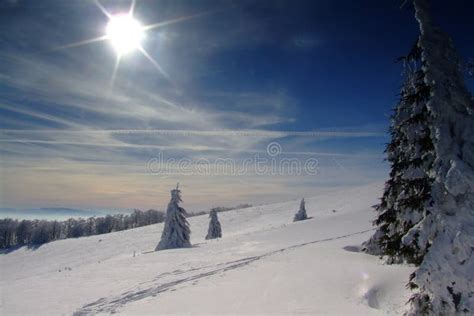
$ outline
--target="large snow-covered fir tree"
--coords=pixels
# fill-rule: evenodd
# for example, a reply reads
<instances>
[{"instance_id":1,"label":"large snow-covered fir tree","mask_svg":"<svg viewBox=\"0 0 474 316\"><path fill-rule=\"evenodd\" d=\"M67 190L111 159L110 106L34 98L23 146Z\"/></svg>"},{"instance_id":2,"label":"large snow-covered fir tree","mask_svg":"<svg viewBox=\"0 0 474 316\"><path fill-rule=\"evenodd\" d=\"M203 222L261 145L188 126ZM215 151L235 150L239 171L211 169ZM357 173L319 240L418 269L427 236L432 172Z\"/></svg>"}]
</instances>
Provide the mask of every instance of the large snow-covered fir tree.
<instances>
[{"instance_id":1,"label":"large snow-covered fir tree","mask_svg":"<svg viewBox=\"0 0 474 316\"><path fill-rule=\"evenodd\" d=\"M305 202L304 197L301 201L299 210L294 216L293 222L299 221L308 219L305 207Z\"/></svg>"},{"instance_id":2,"label":"large snow-covered fir tree","mask_svg":"<svg viewBox=\"0 0 474 316\"><path fill-rule=\"evenodd\" d=\"M381 203L376 206L378 216L374 223L378 228L372 238L363 246L368 253L385 256L388 263L399 263L403 262L420 263L424 255L415 240L410 244L402 244L402 237L416 224L420 221L429 206L433 179L429 172L432 167L434 158L434 149L429 128L430 120L427 104L429 97L429 88L424 81L424 74L421 68L421 51L418 41L406 57L401 58L404 62L406 78L401 90L399 102L392 117L390 130L391 140L387 146L386 151L391 167L390 178L386 183Z\"/></svg>"},{"instance_id":3,"label":"large snow-covered fir tree","mask_svg":"<svg viewBox=\"0 0 474 316\"><path fill-rule=\"evenodd\" d=\"M474 314L474 115L471 97L465 85L459 59L449 36L434 25L428 11L429 7L427 0L414 0L416 18L420 26L420 43L425 81L430 88L430 97L427 104L432 120L430 127L436 154L432 169L435 179L432 188L432 204L425 217L403 237L403 243L410 244L415 240L420 247L420 251L426 253L421 264L411 277L410 286L416 292L411 301L411 315L417 315L423 313L444 315L461 314Z\"/></svg>"},{"instance_id":4,"label":"large snow-covered fir tree","mask_svg":"<svg viewBox=\"0 0 474 316\"><path fill-rule=\"evenodd\" d=\"M366 245L367 252L386 255L394 262L410 261L420 266L411 276L409 286L414 291L408 315L435 315L474 314L474 119L472 99L463 81L460 62L450 38L433 24L428 12L428 0L414 0L415 13L421 32L413 60L421 60L420 67L411 72L402 91L402 97L392 124L392 141L387 149L392 169L381 203L378 207L379 215L375 222L378 226L377 232ZM411 123L405 126L403 116L409 116ZM410 162L409 166L400 168L400 162Z\"/></svg>"},{"instance_id":5,"label":"large snow-covered fir tree","mask_svg":"<svg viewBox=\"0 0 474 316\"><path fill-rule=\"evenodd\" d=\"M221 238L222 234L221 225L218 219L217 212L216 210L212 209L210 212L209 216L210 220L209 224L208 231L206 238L206 240L211 239Z\"/></svg>"},{"instance_id":6,"label":"large snow-covered fir tree","mask_svg":"<svg viewBox=\"0 0 474 316\"><path fill-rule=\"evenodd\" d=\"M160 250L176 248L182 248L191 247L189 222L187 222L185 209L179 206L179 203L182 202L181 196L181 192L178 185L177 185L176 189L171 190L171 199L168 205L166 215L164 227L160 241L155 249L156 251Z\"/></svg>"}]
</instances>

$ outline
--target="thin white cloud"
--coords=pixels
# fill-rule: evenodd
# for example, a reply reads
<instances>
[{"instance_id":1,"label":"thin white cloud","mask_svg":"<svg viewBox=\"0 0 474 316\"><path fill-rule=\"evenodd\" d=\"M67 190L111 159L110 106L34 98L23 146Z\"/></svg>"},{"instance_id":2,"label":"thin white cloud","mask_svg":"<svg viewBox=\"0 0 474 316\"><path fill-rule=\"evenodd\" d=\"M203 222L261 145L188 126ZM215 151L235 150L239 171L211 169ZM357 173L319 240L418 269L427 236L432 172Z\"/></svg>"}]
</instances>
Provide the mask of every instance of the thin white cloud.
<instances>
[{"instance_id":1,"label":"thin white cloud","mask_svg":"<svg viewBox=\"0 0 474 316\"><path fill-rule=\"evenodd\" d=\"M63 119L56 116L29 109L23 109L17 106L3 102L0 104L0 108L5 110L22 114L32 117L63 125L71 128L82 129L86 127L81 124L75 123L70 120Z\"/></svg>"},{"instance_id":2,"label":"thin white cloud","mask_svg":"<svg viewBox=\"0 0 474 316\"><path fill-rule=\"evenodd\" d=\"M170 184L183 179L187 202L205 205L218 193L220 200L211 203L247 202L246 197L252 196L285 197L292 194L300 194L302 178L279 178L250 175L243 177L184 177L180 175L151 176L146 170L146 160L162 151L172 158L227 158L241 160L254 154L266 154L266 147L270 141L281 141L285 155L312 156L325 158L338 157L338 164L328 165L323 178L304 177L306 188L317 182L362 178L368 162L380 161L380 157L369 152L332 152L329 148L314 146L314 140L346 138L350 140L384 137L385 133L363 128L316 131L278 131L276 124L294 122L298 103L283 87L273 86L266 90L257 85L251 92L242 88L224 91L202 88L201 81L222 70L208 60L213 54L236 48L254 47L276 40L270 24L259 19L238 23L245 12L239 4L220 22L196 24L192 28L177 24L157 35L164 35L167 39L149 50L172 77L174 85L160 77L144 58L143 62L133 56L121 64L113 88L110 83L115 60L112 55L109 63L103 46L73 49L47 54L17 54L12 58L1 54L0 84L7 88L0 91L0 109L8 115L0 120L10 128L0 130L0 166L2 174L2 204L17 205L31 203L35 206L81 206L132 207L151 207L162 199L168 198ZM45 34L36 50L69 42L60 32L52 32L49 26L33 18L29 23L36 33ZM31 45L26 35L23 45ZM35 119L20 119L26 116Z\"/></svg>"},{"instance_id":3,"label":"thin white cloud","mask_svg":"<svg viewBox=\"0 0 474 316\"><path fill-rule=\"evenodd\" d=\"M20 135L23 134L61 134L65 135L70 134L91 134L128 135L146 134L150 135L173 136L228 136L251 137L279 138L292 136L297 137L319 137L342 138L377 137L384 137L387 133L374 131L323 131L282 131L260 130L206 130L160 129L149 129L97 130L62 130L60 131L53 129L19 130L9 129L2 129L0 132Z\"/></svg>"}]
</instances>

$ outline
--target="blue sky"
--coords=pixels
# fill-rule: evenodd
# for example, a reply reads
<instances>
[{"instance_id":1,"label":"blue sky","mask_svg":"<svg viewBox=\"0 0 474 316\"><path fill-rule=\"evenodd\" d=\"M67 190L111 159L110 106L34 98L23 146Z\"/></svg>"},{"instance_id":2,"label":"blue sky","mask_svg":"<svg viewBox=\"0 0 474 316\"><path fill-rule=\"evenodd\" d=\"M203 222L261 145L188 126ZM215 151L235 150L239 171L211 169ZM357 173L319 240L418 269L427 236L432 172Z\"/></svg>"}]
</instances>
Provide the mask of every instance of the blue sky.
<instances>
[{"instance_id":1,"label":"blue sky","mask_svg":"<svg viewBox=\"0 0 474 316\"><path fill-rule=\"evenodd\" d=\"M116 54L108 41L63 48L69 44L103 36L108 19L93 0L7 0L0 3L0 150L1 168L0 207L68 207L88 209L124 210L134 208L163 208L168 201L169 189L180 181L186 205L197 211L213 206L279 201L314 194L325 188L384 180L388 171L383 152L391 109L396 103L402 68L393 61L408 51L416 38L418 30L410 7L399 9L400 1L166 1L137 0L134 17L144 25L184 18L174 23L148 30L142 46L160 66L161 72L138 51L122 57L112 83ZM232 159L237 164L256 155L268 158L267 145L277 141L282 151L276 158L295 158L303 162L310 158L318 160L318 173L292 175L256 174L253 169L243 174L188 174L174 170L165 174L153 172L148 169L150 158L161 156L166 160L187 159L193 163L203 158L212 165L218 159ZM453 38L462 58L474 58L473 1L433 1L434 18ZM99 2L111 15L129 10L130 1L103 1Z\"/></svg>"}]
</instances>

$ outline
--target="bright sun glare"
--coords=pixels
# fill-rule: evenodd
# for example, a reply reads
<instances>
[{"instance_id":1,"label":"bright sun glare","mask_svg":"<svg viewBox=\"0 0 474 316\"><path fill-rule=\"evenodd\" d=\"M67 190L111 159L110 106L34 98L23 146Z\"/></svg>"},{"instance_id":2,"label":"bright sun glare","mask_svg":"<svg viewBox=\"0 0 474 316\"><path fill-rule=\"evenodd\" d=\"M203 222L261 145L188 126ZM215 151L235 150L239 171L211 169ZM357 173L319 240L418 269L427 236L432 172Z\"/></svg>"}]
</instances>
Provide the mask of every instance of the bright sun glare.
<instances>
[{"instance_id":1,"label":"bright sun glare","mask_svg":"<svg viewBox=\"0 0 474 316\"><path fill-rule=\"evenodd\" d=\"M169 78L169 76L160 65L145 49L141 44L145 36L145 32L150 30L201 16L208 13L201 13L193 15L179 17L171 20L145 25L143 25L133 17L136 3L136 0L132 0L129 12L115 15L110 14L101 4L99 0L92 0L96 5L108 19L108 21L104 35L57 47L49 51L55 51L77 47L103 41L110 41L117 54L111 80L111 86L113 86L116 74L119 67L122 56L137 49L164 77Z\"/></svg>"},{"instance_id":2,"label":"bright sun glare","mask_svg":"<svg viewBox=\"0 0 474 316\"><path fill-rule=\"evenodd\" d=\"M124 14L120 15L116 15L111 17L107 25L106 32L106 36L111 42L118 54L122 55L130 52L136 49L139 49L142 40L144 36L144 32L141 24L130 15L128 14Z\"/></svg>"}]
</instances>

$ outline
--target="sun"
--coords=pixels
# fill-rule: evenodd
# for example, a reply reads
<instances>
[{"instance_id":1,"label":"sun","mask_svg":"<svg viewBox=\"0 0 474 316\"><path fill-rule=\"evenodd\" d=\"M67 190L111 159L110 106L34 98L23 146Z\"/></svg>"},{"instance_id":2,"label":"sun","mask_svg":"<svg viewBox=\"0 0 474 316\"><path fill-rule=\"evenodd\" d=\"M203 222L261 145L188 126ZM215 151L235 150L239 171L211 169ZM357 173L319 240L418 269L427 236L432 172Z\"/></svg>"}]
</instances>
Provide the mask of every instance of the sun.
<instances>
[{"instance_id":1,"label":"sun","mask_svg":"<svg viewBox=\"0 0 474 316\"><path fill-rule=\"evenodd\" d=\"M106 37L111 43L114 48L119 55L123 55L131 52L135 50L140 49L142 41L144 37L144 30L141 24L129 14L120 14L116 15L110 16L109 21L106 28Z\"/></svg>"},{"instance_id":2,"label":"sun","mask_svg":"<svg viewBox=\"0 0 474 316\"><path fill-rule=\"evenodd\" d=\"M208 11L191 15L178 17L170 20L144 25L134 18L134 13L136 4L136 0L131 0L131 4L127 13L118 14L114 15L108 12L106 8L100 3L100 0L91 0L98 8L108 18L108 22L105 28L105 34L100 36L52 48L48 52L58 51L82 46L105 41L110 41L116 52L116 58L110 82L112 87L113 86L120 63L123 56L133 51L137 50L166 78L170 81L170 77L157 61L150 55L142 45L142 41L145 37L145 32L170 25L216 12L217 11Z\"/></svg>"}]
</instances>

